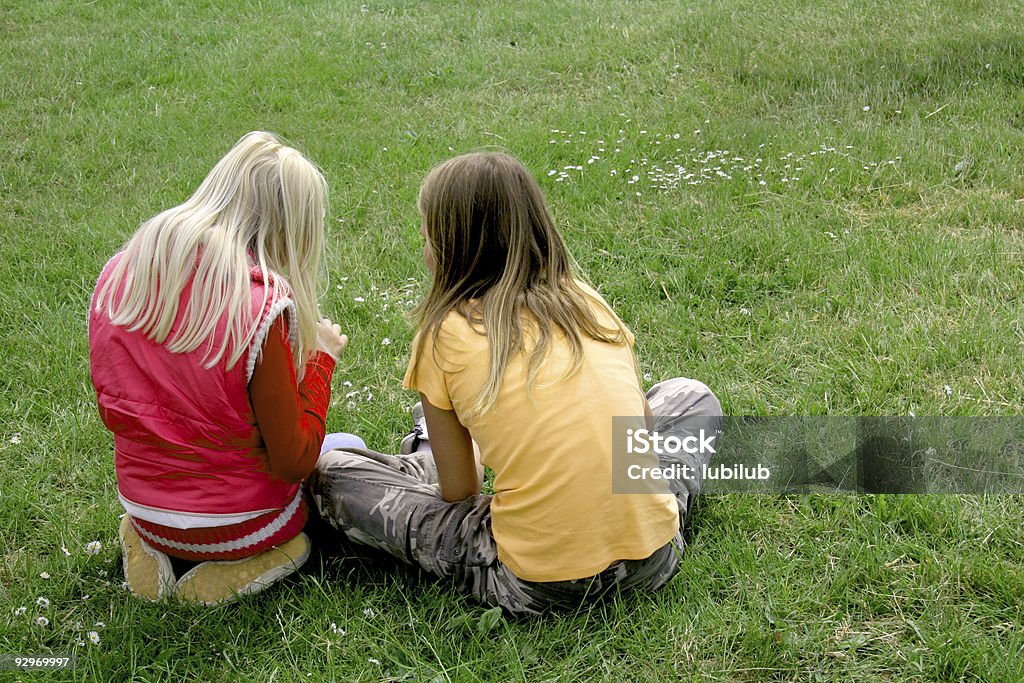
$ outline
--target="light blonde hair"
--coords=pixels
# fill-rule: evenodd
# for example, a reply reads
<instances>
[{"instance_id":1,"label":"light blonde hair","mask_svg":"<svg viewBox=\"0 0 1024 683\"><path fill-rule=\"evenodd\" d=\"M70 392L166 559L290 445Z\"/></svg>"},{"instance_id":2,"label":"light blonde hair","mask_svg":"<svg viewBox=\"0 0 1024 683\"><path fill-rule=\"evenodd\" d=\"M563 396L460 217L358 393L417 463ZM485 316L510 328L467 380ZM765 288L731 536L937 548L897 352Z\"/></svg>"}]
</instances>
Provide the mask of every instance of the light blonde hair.
<instances>
[{"instance_id":1,"label":"light blonde hair","mask_svg":"<svg viewBox=\"0 0 1024 683\"><path fill-rule=\"evenodd\" d=\"M536 180L516 158L502 152L475 152L450 159L431 170L423 184L417 201L435 263L431 289L413 314L419 330L420 339L413 366L414 373L429 334L435 347L442 323L451 312L456 312L485 333L491 350L487 378L469 413L476 416L488 411L496 401L508 363L518 353L527 352L527 387L534 387L556 330L562 332L570 347L572 362L564 377L577 373L583 359L582 335L605 343L625 344L627 332L615 316L615 329L602 326L593 310L596 301L577 284L569 253L557 230ZM527 331L533 344L527 349Z\"/></svg>"},{"instance_id":2,"label":"light blonde hair","mask_svg":"<svg viewBox=\"0 0 1024 683\"><path fill-rule=\"evenodd\" d=\"M309 353L317 347L318 297L326 204L326 183L319 169L296 150L284 145L274 134L256 131L247 134L219 161L188 200L145 221L125 245L122 256L96 297L96 311L106 313L113 323L141 333L175 353L188 353L206 344L205 366L212 367L226 356L229 369L250 349L260 321L252 319L250 269L253 263L277 282L271 303L289 294L295 305L297 320L290 320L294 337L293 359L300 374ZM179 310L181 294L191 280L193 286L181 327L169 338ZM226 332L218 348L214 349L216 327L226 315ZM265 287L263 306L268 304Z\"/></svg>"}]
</instances>

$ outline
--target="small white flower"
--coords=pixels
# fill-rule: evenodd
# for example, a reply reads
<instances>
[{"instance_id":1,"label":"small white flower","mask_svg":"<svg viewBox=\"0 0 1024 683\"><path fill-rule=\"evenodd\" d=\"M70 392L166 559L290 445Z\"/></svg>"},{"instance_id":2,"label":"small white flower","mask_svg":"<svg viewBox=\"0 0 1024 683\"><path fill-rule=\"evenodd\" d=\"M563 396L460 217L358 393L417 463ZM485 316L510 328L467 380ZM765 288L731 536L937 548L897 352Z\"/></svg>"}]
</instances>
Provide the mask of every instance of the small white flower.
<instances>
[{"instance_id":1,"label":"small white flower","mask_svg":"<svg viewBox=\"0 0 1024 683\"><path fill-rule=\"evenodd\" d=\"M99 645L100 639L99 634L95 631L89 631L88 636L89 640L95 645Z\"/></svg>"},{"instance_id":2,"label":"small white flower","mask_svg":"<svg viewBox=\"0 0 1024 683\"><path fill-rule=\"evenodd\" d=\"M376 616L376 613L372 608L368 607L363 609L363 613L366 617L372 618Z\"/></svg>"},{"instance_id":3,"label":"small white flower","mask_svg":"<svg viewBox=\"0 0 1024 683\"><path fill-rule=\"evenodd\" d=\"M62 544L61 549L62 553L66 556L71 556L71 552L64 546Z\"/></svg>"},{"instance_id":4,"label":"small white flower","mask_svg":"<svg viewBox=\"0 0 1024 683\"><path fill-rule=\"evenodd\" d=\"M869 105L865 105L862 110L866 112L870 111L871 107Z\"/></svg>"},{"instance_id":5,"label":"small white flower","mask_svg":"<svg viewBox=\"0 0 1024 683\"><path fill-rule=\"evenodd\" d=\"M365 298L363 297L356 297L355 296L354 301L358 303L362 303L365 302Z\"/></svg>"},{"instance_id":6,"label":"small white flower","mask_svg":"<svg viewBox=\"0 0 1024 683\"><path fill-rule=\"evenodd\" d=\"M87 601L89 600L91 596L88 594L84 594L81 598L82 601Z\"/></svg>"},{"instance_id":7,"label":"small white flower","mask_svg":"<svg viewBox=\"0 0 1024 683\"><path fill-rule=\"evenodd\" d=\"M381 344L383 346L387 346L391 345L392 341L390 338L383 338Z\"/></svg>"},{"instance_id":8,"label":"small white flower","mask_svg":"<svg viewBox=\"0 0 1024 683\"><path fill-rule=\"evenodd\" d=\"M19 616L23 615L27 612L27 608L23 606L19 607L14 610L14 614L15 616Z\"/></svg>"},{"instance_id":9,"label":"small white flower","mask_svg":"<svg viewBox=\"0 0 1024 683\"><path fill-rule=\"evenodd\" d=\"M745 307L741 307L739 310L741 314L748 316L750 315L750 310Z\"/></svg>"},{"instance_id":10,"label":"small white flower","mask_svg":"<svg viewBox=\"0 0 1024 683\"><path fill-rule=\"evenodd\" d=\"M336 623L332 622L330 626L330 630L332 634L340 636L346 636L346 631L342 628L338 627Z\"/></svg>"},{"instance_id":11,"label":"small white flower","mask_svg":"<svg viewBox=\"0 0 1024 683\"><path fill-rule=\"evenodd\" d=\"M105 628L105 623L100 621L99 621L94 624L94 628L100 629L101 630Z\"/></svg>"},{"instance_id":12,"label":"small white flower","mask_svg":"<svg viewBox=\"0 0 1024 683\"><path fill-rule=\"evenodd\" d=\"M22 443L22 438L20 433L14 433L10 438L9 443L16 445Z\"/></svg>"},{"instance_id":13,"label":"small white flower","mask_svg":"<svg viewBox=\"0 0 1024 683\"><path fill-rule=\"evenodd\" d=\"M50 600L44 597L38 597L36 603L38 606L44 609L48 608L50 605Z\"/></svg>"},{"instance_id":14,"label":"small white flower","mask_svg":"<svg viewBox=\"0 0 1024 683\"><path fill-rule=\"evenodd\" d=\"M368 658L368 663L376 664L377 666L381 665L381 661L375 658Z\"/></svg>"},{"instance_id":15,"label":"small white flower","mask_svg":"<svg viewBox=\"0 0 1024 683\"><path fill-rule=\"evenodd\" d=\"M927 456L932 457L934 457L937 453L936 449L933 447L929 447L925 452Z\"/></svg>"},{"instance_id":16,"label":"small white flower","mask_svg":"<svg viewBox=\"0 0 1024 683\"><path fill-rule=\"evenodd\" d=\"M45 571L40 573L40 578L47 580L51 578L51 575L47 572Z\"/></svg>"},{"instance_id":17,"label":"small white flower","mask_svg":"<svg viewBox=\"0 0 1024 683\"><path fill-rule=\"evenodd\" d=\"M90 555L96 555L101 551L102 547L102 543L99 541L91 541L86 546L86 552Z\"/></svg>"},{"instance_id":18,"label":"small white flower","mask_svg":"<svg viewBox=\"0 0 1024 683\"><path fill-rule=\"evenodd\" d=\"M35 624L42 627L48 626L50 622L48 618L44 616L40 616L35 619Z\"/></svg>"},{"instance_id":19,"label":"small white flower","mask_svg":"<svg viewBox=\"0 0 1024 683\"><path fill-rule=\"evenodd\" d=\"M947 396L952 396L953 392L953 388L949 385L948 384L943 386L943 388Z\"/></svg>"}]
</instances>

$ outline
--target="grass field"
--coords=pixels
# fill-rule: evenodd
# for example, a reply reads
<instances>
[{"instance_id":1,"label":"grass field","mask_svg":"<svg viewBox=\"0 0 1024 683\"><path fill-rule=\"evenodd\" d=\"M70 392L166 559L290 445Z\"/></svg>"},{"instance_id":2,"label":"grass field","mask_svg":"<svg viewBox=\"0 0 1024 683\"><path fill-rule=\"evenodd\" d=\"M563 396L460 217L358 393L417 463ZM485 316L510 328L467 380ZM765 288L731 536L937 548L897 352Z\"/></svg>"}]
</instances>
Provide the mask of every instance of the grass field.
<instances>
[{"instance_id":1,"label":"grass field","mask_svg":"<svg viewBox=\"0 0 1024 683\"><path fill-rule=\"evenodd\" d=\"M707 496L692 515L691 545L680 576L656 595L623 596L589 610L527 622L503 620L418 573L357 552L323 548L294 580L233 606L213 609L136 602L122 589L111 439L98 419L88 373L84 310L101 266L143 219L182 201L237 138L253 128L279 132L321 165L332 188L324 313L341 321L352 340L336 375L331 430L355 431L380 450L392 450L406 429L411 396L399 388L412 334L404 315L425 287L414 197L429 166L457 152L497 146L518 155L538 177L577 261L635 333L646 380L686 374L709 383L732 415L1019 415L1024 407L1024 175L1024 33L1018 1L781 2L433 2L8 0L0 5L0 587L0 654L77 653L74 672L0 673L0 680L831 681L1024 681L1024 509L1018 496Z\"/></svg>"}]
</instances>

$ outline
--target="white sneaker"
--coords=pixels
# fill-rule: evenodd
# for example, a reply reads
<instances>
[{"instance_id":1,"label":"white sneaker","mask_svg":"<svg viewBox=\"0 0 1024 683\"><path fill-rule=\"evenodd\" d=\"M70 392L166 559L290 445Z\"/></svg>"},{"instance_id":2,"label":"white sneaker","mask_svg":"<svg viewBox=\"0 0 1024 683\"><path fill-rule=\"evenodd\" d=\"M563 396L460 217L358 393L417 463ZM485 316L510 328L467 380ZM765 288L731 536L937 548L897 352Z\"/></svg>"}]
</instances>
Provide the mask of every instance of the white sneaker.
<instances>
[{"instance_id":1,"label":"white sneaker","mask_svg":"<svg viewBox=\"0 0 1024 683\"><path fill-rule=\"evenodd\" d=\"M412 411L413 423L413 429L402 439L399 452L400 454L405 455L424 450L421 445L429 441L429 437L421 403L417 402L413 407Z\"/></svg>"}]
</instances>

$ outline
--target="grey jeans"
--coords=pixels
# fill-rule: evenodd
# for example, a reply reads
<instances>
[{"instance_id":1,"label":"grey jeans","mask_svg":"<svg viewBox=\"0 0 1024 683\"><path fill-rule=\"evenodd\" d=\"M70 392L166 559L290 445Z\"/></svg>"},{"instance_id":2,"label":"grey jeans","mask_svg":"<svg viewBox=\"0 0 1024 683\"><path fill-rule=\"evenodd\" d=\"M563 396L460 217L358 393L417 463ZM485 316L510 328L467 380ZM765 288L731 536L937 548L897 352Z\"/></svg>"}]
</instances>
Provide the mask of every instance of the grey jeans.
<instances>
[{"instance_id":1,"label":"grey jeans","mask_svg":"<svg viewBox=\"0 0 1024 683\"><path fill-rule=\"evenodd\" d=\"M699 477L670 484L680 509L680 530L670 542L645 559L619 561L594 576L569 581L535 582L521 580L498 560L496 543L491 532L490 495L480 494L452 504L441 499L433 457L428 451L404 455L389 455L366 449L348 448L323 453L308 483L318 514L352 541L373 547L443 578L451 579L459 591L491 606L500 606L512 615L535 615L550 609L573 609L617 589L658 589L676 574L684 545L682 529L686 514L700 487ZM717 431L722 421L719 400L703 383L680 377L656 384L646 394L656 419L655 429L666 435L680 430L691 431L698 422L707 430ZM698 461L686 463L700 470Z\"/></svg>"}]
</instances>

